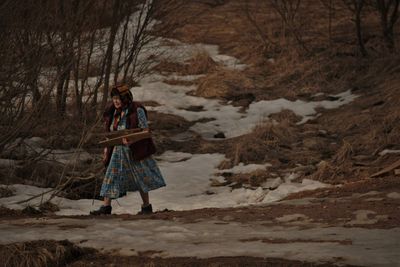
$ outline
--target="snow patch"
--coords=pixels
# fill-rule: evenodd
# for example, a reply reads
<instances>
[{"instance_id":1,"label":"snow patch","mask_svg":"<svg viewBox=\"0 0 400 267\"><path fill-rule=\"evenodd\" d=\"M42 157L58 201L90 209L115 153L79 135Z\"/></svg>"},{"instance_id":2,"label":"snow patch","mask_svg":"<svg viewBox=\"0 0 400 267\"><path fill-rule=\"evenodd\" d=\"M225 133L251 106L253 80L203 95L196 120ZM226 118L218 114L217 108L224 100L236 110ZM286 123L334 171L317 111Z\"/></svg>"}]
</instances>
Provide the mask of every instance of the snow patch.
<instances>
[{"instance_id":1,"label":"snow patch","mask_svg":"<svg viewBox=\"0 0 400 267\"><path fill-rule=\"evenodd\" d=\"M230 256L247 256L271 258L281 258L319 263L324 262L334 262L340 265L375 266L398 266L400 259L398 248L400 237L400 229L373 229L338 227L317 227L309 228L263 225L264 222L249 222L245 223L210 220L191 223L183 223L178 221L156 220L124 220L117 218L102 219L98 218L89 220L63 218L59 219L49 218L42 220L34 218L14 220L12 224L6 221L0 222L0 243L5 244L43 239L63 240L67 237L71 241L81 246L88 247L129 256L144 251L152 250L161 252L154 255L164 257L193 257L204 258ZM283 240L279 243L262 242L263 239L272 240ZM284 221L291 221L294 217L280 217ZM351 240L351 244L341 244L340 241ZM307 219L299 214L298 218Z\"/></svg>"},{"instance_id":2,"label":"snow patch","mask_svg":"<svg viewBox=\"0 0 400 267\"><path fill-rule=\"evenodd\" d=\"M220 170L216 173L231 173L235 174L244 173L248 173L259 170L264 170L268 167L273 166L269 163L261 164L251 164L245 165L244 163L240 162L239 164L230 169L226 169Z\"/></svg>"},{"instance_id":3,"label":"snow patch","mask_svg":"<svg viewBox=\"0 0 400 267\"><path fill-rule=\"evenodd\" d=\"M209 99L187 95L187 92L195 90L196 86L169 85L163 82L169 77L158 74L154 74L143 78L140 82L140 86L131 89L136 99L140 101L148 101L152 100L157 102L161 105L149 109L162 113L173 114L184 118L189 121L195 121L206 118L211 118L215 120L204 122L198 122L190 128L207 139L215 139L214 135L222 131L228 139L249 133L253 130L256 125L268 119L268 116L286 110L290 110L303 119L298 124L303 124L317 115L316 108L334 109L351 102L358 96L352 94L350 90L333 96L338 100L330 101L327 100L306 102L301 100L292 101L282 98L274 100L264 100L250 104L248 109L243 112L240 107L236 107L228 104L223 104L219 101L215 99ZM203 111L194 111L186 110L192 106L203 106Z\"/></svg>"},{"instance_id":4,"label":"snow patch","mask_svg":"<svg viewBox=\"0 0 400 267\"><path fill-rule=\"evenodd\" d=\"M156 210L170 209L175 210L189 210L212 207L220 208L244 206L246 205L267 203L280 200L291 193L328 186L317 181L305 180L299 184L291 181L298 176L294 174L287 175L274 191L260 187L254 189L242 188L235 189L225 186L214 187L210 185L212 180L221 180L217 166L226 158L221 154L193 154L178 152L168 151L158 157L160 169L166 180L167 186L151 192L150 200ZM50 193L22 204L17 204L17 202L50 190L52 188L41 188L25 185L15 185L17 195L7 198L0 199L0 205L15 209L23 209L27 204L36 205L50 197ZM60 207L59 215L75 215L88 214L90 210L102 205L100 201L94 199L94 207L90 199L71 200L58 197L53 197L52 202ZM113 213L119 214L126 213L136 213L140 206L141 200L138 192L133 192L117 200L118 204L114 201L113 208ZM270 164L258 165L254 164L248 165L241 164L229 170L235 173L245 173L253 170L267 168Z\"/></svg>"},{"instance_id":5,"label":"snow patch","mask_svg":"<svg viewBox=\"0 0 400 267\"><path fill-rule=\"evenodd\" d=\"M395 150L385 149L378 154L381 156L383 156L387 154L395 154L400 153L400 150Z\"/></svg>"}]
</instances>

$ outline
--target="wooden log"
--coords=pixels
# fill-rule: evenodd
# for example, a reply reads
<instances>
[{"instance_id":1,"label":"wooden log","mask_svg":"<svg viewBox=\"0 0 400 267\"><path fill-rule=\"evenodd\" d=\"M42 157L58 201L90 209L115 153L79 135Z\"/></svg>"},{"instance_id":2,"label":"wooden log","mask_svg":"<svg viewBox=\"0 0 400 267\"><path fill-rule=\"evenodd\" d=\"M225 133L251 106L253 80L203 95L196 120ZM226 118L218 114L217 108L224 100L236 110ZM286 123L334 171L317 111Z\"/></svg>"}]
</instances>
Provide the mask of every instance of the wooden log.
<instances>
[{"instance_id":1,"label":"wooden log","mask_svg":"<svg viewBox=\"0 0 400 267\"><path fill-rule=\"evenodd\" d=\"M400 160L398 160L389 166L378 172L371 175L370 177L372 178L381 176L386 174L390 172L399 167L400 167Z\"/></svg>"},{"instance_id":2,"label":"wooden log","mask_svg":"<svg viewBox=\"0 0 400 267\"><path fill-rule=\"evenodd\" d=\"M143 131L143 129L139 128L135 128L133 129L129 129L114 131L105 133L105 138L111 139L112 138L117 138L117 137L126 135Z\"/></svg>"},{"instance_id":3,"label":"wooden log","mask_svg":"<svg viewBox=\"0 0 400 267\"><path fill-rule=\"evenodd\" d=\"M123 144L122 139L125 138L130 142L134 143L144 139L152 137L150 131L139 131L141 132L136 132L122 135L112 138L105 138L107 139L99 142L100 145L109 146L121 145ZM123 134L122 131L121 134Z\"/></svg>"}]
</instances>

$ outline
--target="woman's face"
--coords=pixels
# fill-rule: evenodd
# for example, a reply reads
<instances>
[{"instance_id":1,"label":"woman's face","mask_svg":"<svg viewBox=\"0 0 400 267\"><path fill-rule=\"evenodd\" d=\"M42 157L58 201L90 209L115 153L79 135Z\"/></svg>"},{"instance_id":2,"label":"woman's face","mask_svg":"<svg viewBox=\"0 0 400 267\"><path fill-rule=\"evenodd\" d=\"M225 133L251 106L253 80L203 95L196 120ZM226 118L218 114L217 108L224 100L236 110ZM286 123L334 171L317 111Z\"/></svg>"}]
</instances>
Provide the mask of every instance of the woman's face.
<instances>
[{"instance_id":1,"label":"woman's face","mask_svg":"<svg viewBox=\"0 0 400 267\"><path fill-rule=\"evenodd\" d=\"M113 103L115 108L117 109L122 107L122 102L119 96L113 96L112 99Z\"/></svg>"}]
</instances>

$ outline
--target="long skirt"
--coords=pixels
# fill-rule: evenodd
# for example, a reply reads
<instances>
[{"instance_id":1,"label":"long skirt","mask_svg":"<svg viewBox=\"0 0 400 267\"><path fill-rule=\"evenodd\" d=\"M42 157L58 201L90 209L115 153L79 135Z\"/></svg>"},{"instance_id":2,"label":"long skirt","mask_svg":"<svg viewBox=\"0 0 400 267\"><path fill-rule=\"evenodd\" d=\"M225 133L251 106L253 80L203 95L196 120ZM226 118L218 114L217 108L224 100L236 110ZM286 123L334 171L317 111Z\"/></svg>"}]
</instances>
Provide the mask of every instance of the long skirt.
<instances>
[{"instance_id":1,"label":"long skirt","mask_svg":"<svg viewBox=\"0 0 400 267\"><path fill-rule=\"evenodd\" d=\"M100 192L100 196L106 197L111 199L115 199L126 195L127 192L141 191L146 193L149 191L162 187L166 185L163 177L159 169L155 160L151 157L149 157L139 161L133 160L131 154L129 147L122 145L115 146L108 166L106 172Z\"/></svg>"}]
</instances>

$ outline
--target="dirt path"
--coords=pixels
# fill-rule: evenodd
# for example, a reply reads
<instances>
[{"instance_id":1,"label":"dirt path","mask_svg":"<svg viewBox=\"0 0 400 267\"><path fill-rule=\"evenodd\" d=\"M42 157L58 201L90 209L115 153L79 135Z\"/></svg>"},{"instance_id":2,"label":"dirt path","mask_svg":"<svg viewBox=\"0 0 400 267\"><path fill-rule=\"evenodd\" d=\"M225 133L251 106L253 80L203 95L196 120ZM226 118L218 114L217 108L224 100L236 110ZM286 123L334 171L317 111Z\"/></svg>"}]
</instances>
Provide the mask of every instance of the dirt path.
<instances>
[{"instance_id":1,"label":"dirt path","mask_svg":"<svg viewBox=\"0 0 400 267\"><path fill-rule=\"evenodd\" d=\"M0 243L5 244L38 240L68 240L81 247L95 248L99 252L85 256L72 266L83 266L90 262L111 264L117 258L121 260L122 267L146 262L162 266L193 266L209 266L217 263L221 266L266 266L271 263L275 266L321 266L344 265L367 266L400 266L400 234L399 221L400 193L384 185L389 181L378 181L344 185L335 189L331 188L293 195L285 200L267 205L260 205L248 207L219 209L205 209L182 211L162 211L149 216L137 216L125 214L102 217L80 216L63 217L59 216L35 217L18 214L8 216L4 212L0 224Z\"/></svg>"},{"instance_id":2,"label":"dirt path","mask_svg":"<svg viewBox=\"0 0 400 267\"><path fill-rule=\"evenodd\" d=\"M330 227L323 224L309 223L301 213L283 216L278 219L287 224L272 225L267 221L257 221L244 223L233 221L233 217L227 216L222 220L212 218L208 219L200 219L195 222L188 223L178 219L174 220L126 220L122 218L93 218L85 220L78 218L61 218L19 219L12 222L8 221L0 221L0 242L4 244L17 241L22 242L43 239L63 240L67 238L72 242L84 247L91 247L107 254L126 256L138 256L147 254L147 256L168 258L175 257L185 257L210 258L215 257L238 256L269 258L278 258L318 263L331 262L338 264L346 264L366 266L399 266L400 260L400 253L398 249L400 240L400 228L384 229L368 229L356 227Z\"/></svg>"}]
</instances>

